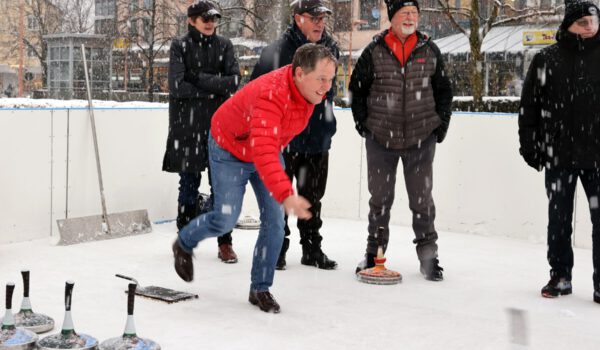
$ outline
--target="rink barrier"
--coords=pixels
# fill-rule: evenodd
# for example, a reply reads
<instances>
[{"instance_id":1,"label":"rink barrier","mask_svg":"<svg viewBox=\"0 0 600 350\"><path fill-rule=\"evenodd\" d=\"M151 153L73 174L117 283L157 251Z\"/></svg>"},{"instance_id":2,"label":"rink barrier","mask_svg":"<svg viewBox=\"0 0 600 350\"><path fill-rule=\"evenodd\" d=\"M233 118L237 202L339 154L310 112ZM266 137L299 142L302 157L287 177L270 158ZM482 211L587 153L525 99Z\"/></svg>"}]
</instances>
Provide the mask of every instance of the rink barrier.
<instances>
[{"instance_id":1,"label":"rink barrier","mask_svg":"<svg viewBox=\"0 0 600 350\"><path fill-rule=\"evenodd\" d=\"M547 205L543 175L525 165L518 153L517 114L495 113L454 112L447 140L437 146L433 190L437 211L436 230L518 238L540 243L546 241ZM46 108L0 108L0 147L3 151L3 169L0 173L0 233L0 243L23 241L57 235L56 219L100 214L97 183L90 127L85 107L50 107ZM95 107L108 213L146 208L152 221L159 223L176 217L178 175L161 171L168 126L168 107L121 107ZM367 176L364 141L355 131L351 110L347 108L335 108L338 127L331 149L328 187L323 202L323 216L363 221L365 233L368 208ZM591 227L587 202L580 186L578 186L574 219L574 244L578 247L591 247ZM391 215L392 224L411 226L411 218L400 170L396 186L396 197ZM247 191L243 213L259 216L252 191ZM201 191L208 192L207 182L203 181ZM327 219L322 230L327 231Z\"/></svg>"}]
</instances>

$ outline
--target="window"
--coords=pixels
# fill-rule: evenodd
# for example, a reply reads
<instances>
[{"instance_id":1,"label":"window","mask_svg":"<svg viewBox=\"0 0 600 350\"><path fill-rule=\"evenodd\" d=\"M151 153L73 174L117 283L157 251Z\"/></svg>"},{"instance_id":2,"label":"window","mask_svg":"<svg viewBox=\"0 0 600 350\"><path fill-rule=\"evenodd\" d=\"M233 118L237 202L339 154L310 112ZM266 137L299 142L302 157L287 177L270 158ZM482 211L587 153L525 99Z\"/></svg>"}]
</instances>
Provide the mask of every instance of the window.
<instances>
[{"instance_id":1,"label":"window","mask_svg":"<svg viewBox=\"0 0 600 350\"><path fill-rule=\"evenodd\" d=\"M94 23L95 23L95 33L98 34L105 34L110 35L114 33L114 20L109 18L110 19L96 19Z\"/></svg>"},{"instance_id":2,"label":"window","mask_svg":"<svg viewBox=\"0 0 600 350\"><path fill-rule=\"evenodd\" d=\"M333 5L333 30L336 32L346 32L351 31L351 11L352 1L348 0L336 0Z\"/></svg>"},{"instance_id":3,"label":"window","mask_svg":"<svg viewBox=\"0 0 600 350\"><path fill-rule=\"evenodd\" d=\"M38 21L35 17L30 15L30 16L27 17L27 29L30 31L35 31L39 29Z\"/></svg>"},{"instance_id":4,"label":"window","mask_svg":"<svg viewBox=\"0 0 600 350\"><path fill-rule=\"evenodd\" d=\"M379 6L380 1L376 0L362 0L360 3L360 19L366 22L360 26L360 30L378 30L380 27L380 20L381 14Z\"/></svg>"},{"instance_id":5,"label":"window","mask_svg":"<svg viewBox=\"0 0 600 350\"><path fill-rule=\"evenodd\" d=\"M114 16L115 14L115 0L96 0L95 3L95 15L98 16Z\"/></svg>"},{"instance_id":6,"label":"window","mask_svg":"<svg viewBox=\"0 0 600 350\"><path fill-rule=\"evenodd\" d=\"M148 40L150 40L152 36L151 19L149 18L142 18L142 29L144 37Z\"/></svg>"}]
</instances>

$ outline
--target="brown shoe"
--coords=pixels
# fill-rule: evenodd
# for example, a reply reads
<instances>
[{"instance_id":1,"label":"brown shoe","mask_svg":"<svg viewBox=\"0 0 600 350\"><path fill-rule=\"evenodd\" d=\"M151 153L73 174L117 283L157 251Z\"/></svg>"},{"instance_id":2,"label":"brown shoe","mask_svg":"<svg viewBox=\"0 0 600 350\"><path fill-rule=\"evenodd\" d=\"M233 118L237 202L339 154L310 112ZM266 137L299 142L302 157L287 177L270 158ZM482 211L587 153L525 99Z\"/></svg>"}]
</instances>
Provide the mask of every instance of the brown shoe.
<instances>
[{"instance_id":1,"label":"brown shoe","mask_svg":"<svg viewBox=\"0 0 600 350\"><path fill-rule=\"evenodd\" d=\"M233 249L231 244L223 244L219 246L218 257L222 262L231 264L239 262L236 254Z\"/></svg>"},{"instance_id":2,"label":"brown shoe","mask_svg":"<svg viewBox=\"0 0 600 350\"><path fill-rule=\"evenodd\" d=\"M262 311L276 313L280 313L280 306L275 300L272 294L268 291L260 292L251 291L249 295L249 302L254 305L258 306Z\"/></svg>"},{"instance_id":3,"label":"brown shoe","mask_svg":"<svg viewBox=\"0 0 600 350\"><path fill-rule=\"evenodd\" d=\"M176 239L172 246L174 257L174 266L176 271L180 278L187 282L191 282L193 279L194 271L192 258L192 254L187 253L179 244Z\"/></svg>"}]
</instances>

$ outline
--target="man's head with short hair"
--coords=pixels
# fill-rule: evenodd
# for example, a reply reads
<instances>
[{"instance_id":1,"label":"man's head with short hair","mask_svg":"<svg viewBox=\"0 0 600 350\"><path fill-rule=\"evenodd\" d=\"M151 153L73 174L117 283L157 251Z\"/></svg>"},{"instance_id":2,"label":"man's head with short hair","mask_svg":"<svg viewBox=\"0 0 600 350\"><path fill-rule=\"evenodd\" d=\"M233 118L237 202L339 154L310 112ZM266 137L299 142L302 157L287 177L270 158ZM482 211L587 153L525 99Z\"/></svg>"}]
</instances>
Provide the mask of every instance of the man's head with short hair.
<instances>
[{"instance_id":1,"label":"man's head with short hair","mask_svg":"<svg viewBox=\"0 0 600 350\"><path fill-rule=\"evenodd\" d=\"M318 104L322 102L332 85L336 70L337 60L330 50L324 46L311 43L308 43L297 49L292 60L292 66L294 81L299 91L309 103Z\"/></svg>"}]
</instances>

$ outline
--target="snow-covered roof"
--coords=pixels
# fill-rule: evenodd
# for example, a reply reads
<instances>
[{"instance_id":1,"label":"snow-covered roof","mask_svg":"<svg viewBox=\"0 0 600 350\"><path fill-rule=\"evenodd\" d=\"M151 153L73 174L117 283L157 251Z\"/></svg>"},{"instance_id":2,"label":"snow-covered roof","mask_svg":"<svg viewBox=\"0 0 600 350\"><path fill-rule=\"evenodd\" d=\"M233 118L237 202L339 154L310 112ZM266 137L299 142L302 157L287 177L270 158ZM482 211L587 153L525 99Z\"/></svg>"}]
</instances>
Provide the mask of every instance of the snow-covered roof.
<instances>
[{"instance_id":1,"label":"snow-covered roof","mask_svg":"<svg viewBox=\"0 0 600 350\"><path fill-rule=\"evenodd\" d=\"M534 30L554 30L557 28L549 28L530 26L507 26L503 27L493 27L485 37L482 46L482 53L503 52L522 52L526 50L526 46L523 45L523 32ZM470 52L469 40L468 37L461 33L435 40L434 41L440 49L442 53L449 53L454 54Z\"/></svg>"}]
</instances>

